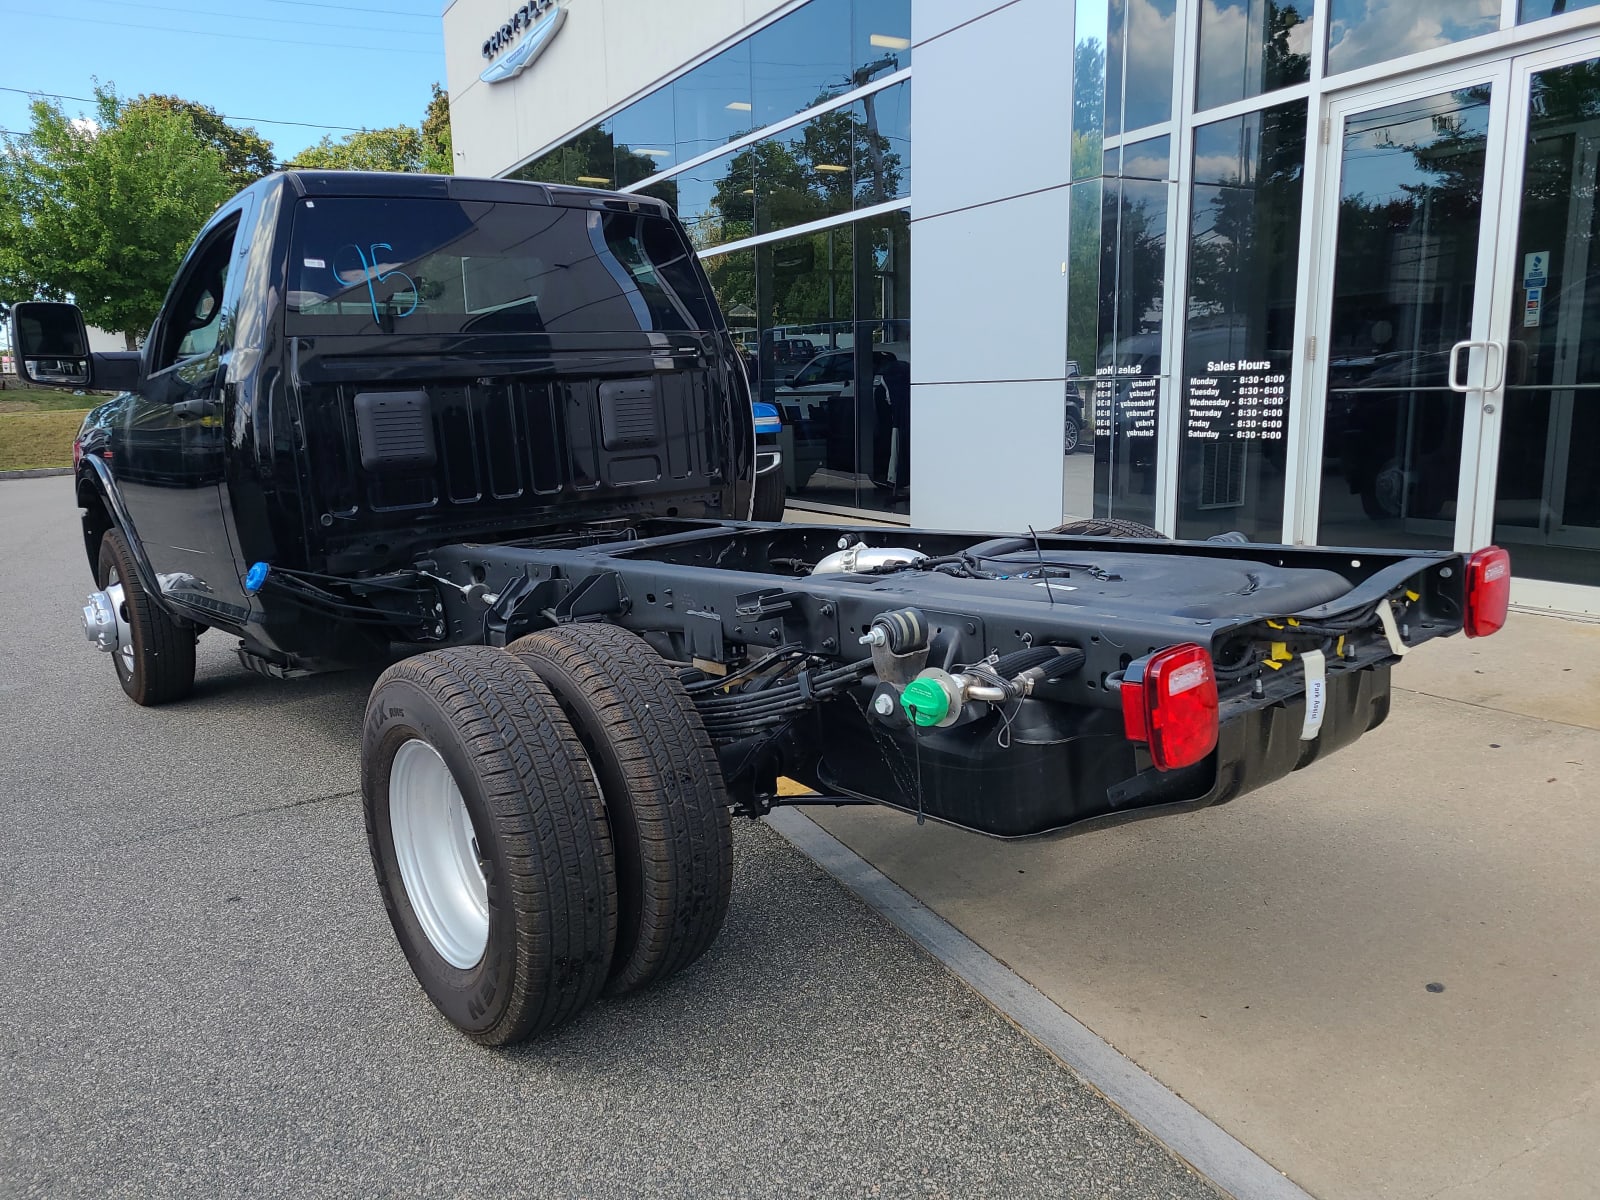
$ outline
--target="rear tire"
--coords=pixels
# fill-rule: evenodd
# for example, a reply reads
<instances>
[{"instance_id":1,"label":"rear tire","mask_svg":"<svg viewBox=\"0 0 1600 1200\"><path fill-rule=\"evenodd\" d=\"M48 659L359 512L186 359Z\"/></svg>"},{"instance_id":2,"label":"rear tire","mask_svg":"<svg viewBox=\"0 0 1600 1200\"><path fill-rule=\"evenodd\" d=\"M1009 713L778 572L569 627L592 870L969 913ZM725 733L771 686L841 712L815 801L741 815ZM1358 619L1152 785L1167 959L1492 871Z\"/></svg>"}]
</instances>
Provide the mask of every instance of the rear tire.
<instances>
[{"instance_id":1,"label":"rear tire","mask_svg":"<svg viewBox=\"0 0 1600 1200\"><path fill-rule=\"evenodd\" d=\"M779 522L783 521L786 505L786 496L784 470L780 467L756 475L754 487L755 491L752 520L765 522Z\"/></svg>"},{"instance_id":2,"label":"rear tire","mask_svg":"<svg viewBox=\"0 0 1600 1200\"><path fill-rule=\"evenodd\" d=\"M182 699L192 691L196 667L196 632L193 626L164 612L142 588L130 546L120 528L111 528L102 536L98 553L97 582L102 591L118 584L123 589L119 615L130 632L131 645L120 645L113 653L114 666L123 691L141 706L155 706Z\"/></svg>"},{"instance_id":3,"label":"rear tire","mask_svg":"<svg viewBox=\"0 0 1600 1200\"><path fill-rule=\"evenodd\" d=\"M362 746L362 784L369 845L381 894L399 943L429 999L463 1032L484 1045L506 1045L569 1021L600 994L610 969L617 924L615 866L609 828L581 742L546 687L520 660L496 648L463 647L420 654L388 668L374 687L367 707Z\"/></svg>"},{"instance_id":4,"label":"rear tire","mask_svg":"<svg viewBox=\"0 0 1600 1200\"><path fill-rule=\"evenodd\" d=\"M1157 539L1165 540L1166 536L1153 528L1133 521L1113 518L1093 518L1071 521L1059 526L1049 532L1065 535L1117 538Z\"/></svg>"},{"instance_id":5,"label":"rear tire","mask_svg":"<svg viewBox=\"0 0 1600 1200\"><path fill-rule=\"evenodd\" d=\"M667 662L641 637L615 626L587 623L566 625L529 635L509 646L550 688L576 727L598 776L616 846L620 911L615 959L607 992L621 995L679 971L700 957L719 934L728 909L732 882L731 822L720 762L690 697Z\"/></svg>"}]
</instances>

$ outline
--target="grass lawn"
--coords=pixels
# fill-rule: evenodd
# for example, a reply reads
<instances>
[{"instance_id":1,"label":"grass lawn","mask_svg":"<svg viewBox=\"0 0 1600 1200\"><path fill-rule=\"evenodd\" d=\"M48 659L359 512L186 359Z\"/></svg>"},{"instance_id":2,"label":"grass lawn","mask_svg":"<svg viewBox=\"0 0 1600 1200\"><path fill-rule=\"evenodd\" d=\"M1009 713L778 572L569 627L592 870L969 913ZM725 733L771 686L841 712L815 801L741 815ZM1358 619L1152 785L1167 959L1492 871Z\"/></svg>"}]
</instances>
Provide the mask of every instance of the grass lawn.
<instances>
[{"instance_id":1,"label":"grass lawn","mask_svg":"<svg viewBox=\"0 0 1600 1200\"><path fill-rule=\"evenodd\" d=\"M100 403L106 397L95 393L76 395L67 390L20 387L12 383L0 392L0 470L7 470L70 466L72 442L81 424L84 412Z\"/></svg>"},{"instance_id":2,"label":"grass lawn","mask_svg":"<svg viewBox=\"0 0 1600 1200\"><path fill-rule=\"evenodd\" d=\"M19 412L36 412L70 410L82 411L95 407L105 399L105 395L98 393L75 394L70 390L50 388L36 388L9 381L7 387L0 391L0 414Z\"/></svg>"}]
</instances>

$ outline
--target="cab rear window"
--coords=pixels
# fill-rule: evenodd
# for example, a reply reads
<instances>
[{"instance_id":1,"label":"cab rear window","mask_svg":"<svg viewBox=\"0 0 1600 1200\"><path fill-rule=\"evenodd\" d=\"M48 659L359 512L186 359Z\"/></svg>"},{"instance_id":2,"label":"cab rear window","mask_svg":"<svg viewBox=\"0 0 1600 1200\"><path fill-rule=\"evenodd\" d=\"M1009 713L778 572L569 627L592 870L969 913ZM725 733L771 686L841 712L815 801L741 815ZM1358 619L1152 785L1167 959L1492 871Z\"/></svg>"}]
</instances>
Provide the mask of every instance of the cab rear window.
<instances>
[{"instance_id":1,"label":"cab rear window","mask_svg":"<svg viewBox=\"0 0 1600 1200\"><path fill-rule=\"evenodd\" d=\"M689 251L670 222L654 215L526 204L415 198L339 198L303 199L296 208L291 239L287 328L298 334L408 334L682 332L711 330L715 319Z\"/></svg>"}]
</instances>

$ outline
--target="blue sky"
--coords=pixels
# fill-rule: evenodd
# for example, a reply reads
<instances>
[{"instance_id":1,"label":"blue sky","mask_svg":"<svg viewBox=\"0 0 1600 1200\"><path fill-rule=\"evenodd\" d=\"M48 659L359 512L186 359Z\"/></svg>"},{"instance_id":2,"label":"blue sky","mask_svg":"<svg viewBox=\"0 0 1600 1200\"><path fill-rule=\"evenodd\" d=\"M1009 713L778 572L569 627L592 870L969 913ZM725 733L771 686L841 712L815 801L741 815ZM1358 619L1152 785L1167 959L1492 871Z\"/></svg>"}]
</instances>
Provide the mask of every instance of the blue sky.
<instances>
[{"instance_id":1,"label":"blue sky","mask_svg":"<svg viewBox=\"0 0 1600 1200\"><path fill-rule=\"evenodd\" d=\"M243 116L274 144L281 162L327 133L337 137L348 131L274 123L303 121L306 125L376 127L420 122L432 82L445 83L440 0L0 0L0 87L88 97L96 77L126 96L150 92L169 93L208 105L229 116ZM26 131L28 96L0 90L0 130ZM69 99L63 103L72 115L91 106Z\"/></svg>"}]
</instances>

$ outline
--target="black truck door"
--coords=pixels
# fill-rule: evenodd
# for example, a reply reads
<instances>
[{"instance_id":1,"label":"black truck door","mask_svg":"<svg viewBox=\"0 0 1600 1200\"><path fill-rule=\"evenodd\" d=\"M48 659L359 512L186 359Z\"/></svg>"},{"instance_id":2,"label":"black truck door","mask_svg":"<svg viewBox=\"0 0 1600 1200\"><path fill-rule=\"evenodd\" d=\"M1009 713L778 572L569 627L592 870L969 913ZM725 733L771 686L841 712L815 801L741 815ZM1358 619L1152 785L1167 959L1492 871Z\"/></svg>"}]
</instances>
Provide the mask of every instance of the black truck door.
<instances>
[{"instance_id":1,"label":"black truck door","mask_svg":"<svg viewBox=\"0 0 1600 1200\"><path fill-rule=\"evenodd\" d=\"M223 392L232 343L241 217L248 215L242 205L220 215L190 251L151 334L146 373L113 438L112 470L137 535L164 594L173 601L226 620L243 621L249 609L228 535L220 494L227 438L224 417Z\"/></svg>"}]
</instances>

